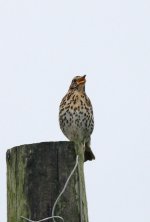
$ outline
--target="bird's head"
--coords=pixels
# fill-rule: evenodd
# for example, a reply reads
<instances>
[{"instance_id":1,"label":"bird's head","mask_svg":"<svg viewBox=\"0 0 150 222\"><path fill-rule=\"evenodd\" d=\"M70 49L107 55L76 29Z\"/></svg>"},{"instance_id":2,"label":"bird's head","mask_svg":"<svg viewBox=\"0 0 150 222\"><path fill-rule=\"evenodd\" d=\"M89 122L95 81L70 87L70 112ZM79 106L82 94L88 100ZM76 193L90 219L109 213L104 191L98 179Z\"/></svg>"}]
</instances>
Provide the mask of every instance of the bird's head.
<instances>
[{"instance_id":1,"label":"bird's head","mask_svg":"<svg viewBox=\"0 0 150 222\"><path fill-rule=\"evenodd\" d=\"M82 76L78 76L74 77L71 83L69 90L72 90L85 91L85 87L86 79L85 80L86 75Z\"/></svg>"}]
</instances>

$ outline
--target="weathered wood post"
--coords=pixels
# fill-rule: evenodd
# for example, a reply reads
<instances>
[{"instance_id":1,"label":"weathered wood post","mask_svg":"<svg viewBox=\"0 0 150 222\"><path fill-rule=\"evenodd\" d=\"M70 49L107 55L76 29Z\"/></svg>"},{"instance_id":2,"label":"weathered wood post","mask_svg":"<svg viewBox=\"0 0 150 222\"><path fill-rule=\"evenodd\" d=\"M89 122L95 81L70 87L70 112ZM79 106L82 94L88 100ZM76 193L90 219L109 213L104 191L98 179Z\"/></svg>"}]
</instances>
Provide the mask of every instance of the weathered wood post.
<instances>
[{"instance_id":1,"label":"weathered wood post","mask_svg":"<svg viewBox=\"0 0 150 222\"><path fill-rule=\"evenodd\" d=\"M74 166L76 161L75 145L71 142L44 142L42 143L18 146L8 150L6 155L7 163L7 212L8 218L7 222L24 222L24 220L20 217L23 216L33 220L40 220L51 216L54 203L64 186L64 185ZM79 160L79 165L69 182L69 183L64 193L56 206L55 215L63 217L65 222L88 222L88 217L86 196L84 180L83 161ZM56 222L60 222L60 219L55 219ZM53 220L50 219L49 222Z\"/></svg>"}]
</instances>

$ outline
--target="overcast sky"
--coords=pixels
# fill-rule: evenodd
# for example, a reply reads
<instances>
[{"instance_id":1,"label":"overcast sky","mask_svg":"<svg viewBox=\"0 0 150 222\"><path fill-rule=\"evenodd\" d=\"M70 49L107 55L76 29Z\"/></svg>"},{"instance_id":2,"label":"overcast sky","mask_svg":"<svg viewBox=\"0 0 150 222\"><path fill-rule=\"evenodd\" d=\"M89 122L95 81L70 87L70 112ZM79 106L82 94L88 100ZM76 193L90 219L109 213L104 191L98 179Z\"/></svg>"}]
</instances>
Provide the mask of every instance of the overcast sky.
<instances>
[{"instance_id":1,"label":"overcast sky","mask_svg":"<svg viewBox=\"0 0 150 222\"><path fill-rule=\"evenodd\" d=\"M95 128L92 138L92 148L96 156L96 161L85 163L85 170L89 217L89 222L150 222L150 0L140 0L107 0L103 1L97 0L78 0L74 1L68 0L0 0L0 182L0 213L1 221L6 222L6 173L5 154L7 149L17 145L45 141L53 141L66 140L59 128L58 119L58 109L60 101L68 89L71 79L76 75L87 75L86 91L92 102L95 116Z\"/></svg>"}]
</instances>

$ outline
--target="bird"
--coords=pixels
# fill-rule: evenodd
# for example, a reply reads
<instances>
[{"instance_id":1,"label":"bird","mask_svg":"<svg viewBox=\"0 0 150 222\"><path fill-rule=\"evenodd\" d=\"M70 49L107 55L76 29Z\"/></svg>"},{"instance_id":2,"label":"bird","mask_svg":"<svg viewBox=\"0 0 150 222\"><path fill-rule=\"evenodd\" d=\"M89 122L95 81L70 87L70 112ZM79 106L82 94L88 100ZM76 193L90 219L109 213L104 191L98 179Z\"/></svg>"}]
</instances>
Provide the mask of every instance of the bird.
<instances>
[{"instance_id":1,"label":"bird","mask_svg":"<svg viewBox=\"0 0 150 222\"><path fill-rule=\"evenodd\" d=\"M60 128L65 136L71 141L72 141L76 144L82 144L84 155L84 162L88 160L90 160L90 161L95 159L95 157L91 149L90 142L91 144L91 135L93 131L94 127L94 121L93 110L91 102L89 98L86 94L85 89L86 79L86 75L82 75L84 76L75 76L72 80L68 91L61 101L59 108L59 122Z\"/></svg>"}]
</instances>

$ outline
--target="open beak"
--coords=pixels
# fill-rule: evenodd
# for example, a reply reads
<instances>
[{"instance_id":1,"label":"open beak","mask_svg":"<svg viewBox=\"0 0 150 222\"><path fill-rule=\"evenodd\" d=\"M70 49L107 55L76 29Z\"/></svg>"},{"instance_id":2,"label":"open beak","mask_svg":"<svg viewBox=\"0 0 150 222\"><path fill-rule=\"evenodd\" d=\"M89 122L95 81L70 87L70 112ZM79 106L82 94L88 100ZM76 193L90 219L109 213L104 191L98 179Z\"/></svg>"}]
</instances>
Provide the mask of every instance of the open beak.
<instances>
[{"instance_id":1,"label":"open beak","mask_svg":"<svg viewBox=\"0 0 150 222\"><path fill-rule=\"evenodd\" d=\"M85 77L87 76L85 75L83 76L77 80L77 84L80 84L78 85L83 84L86 82L86 81Z\"/></svg>"}]
</instances>

